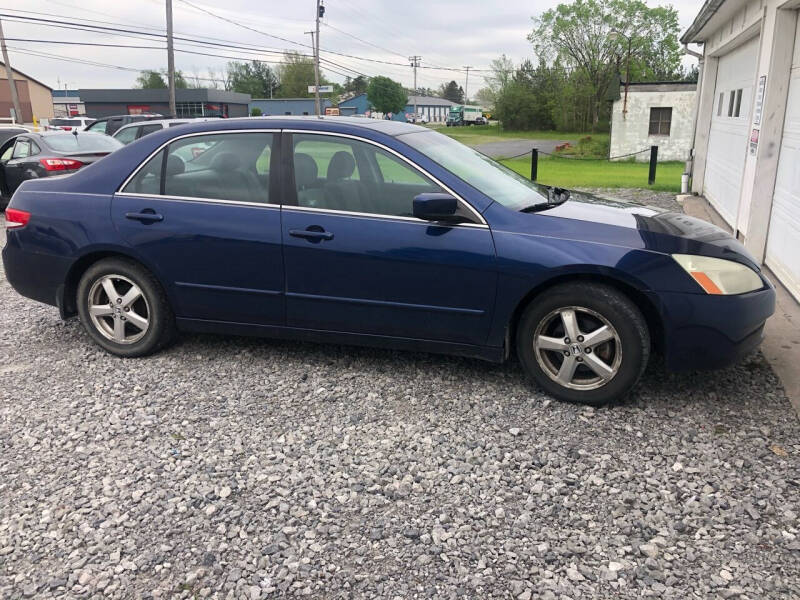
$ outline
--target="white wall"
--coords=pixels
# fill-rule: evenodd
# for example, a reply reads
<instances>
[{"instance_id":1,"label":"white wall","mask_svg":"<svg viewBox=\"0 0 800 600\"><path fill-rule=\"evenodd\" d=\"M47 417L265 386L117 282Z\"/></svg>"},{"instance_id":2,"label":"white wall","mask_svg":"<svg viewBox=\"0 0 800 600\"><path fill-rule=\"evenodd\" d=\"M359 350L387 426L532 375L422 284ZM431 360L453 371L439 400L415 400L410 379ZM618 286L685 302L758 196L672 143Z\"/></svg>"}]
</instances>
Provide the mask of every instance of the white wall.
<instances>
[{"instance_id":1,"label":"white wall","mask_svg":"<svg viewBox=\"0 0 800 600\"><path fill-rule=\"evenodd\" d=\"M641 150L654 145L659 146L658 161L685 161L692 146L692 123L696 94L696 90L680 91L657 91L657 86L653 86L654 91L629 88L627 103L627 116L623 119L624 89L621 90L621 98L613 103L610 148L610 157L618 156ZM649 135L650 107L672 107L672 118L670 135ZM635 156L637 161L649 161L649 152Z\"/></svg>"}]
</instances>

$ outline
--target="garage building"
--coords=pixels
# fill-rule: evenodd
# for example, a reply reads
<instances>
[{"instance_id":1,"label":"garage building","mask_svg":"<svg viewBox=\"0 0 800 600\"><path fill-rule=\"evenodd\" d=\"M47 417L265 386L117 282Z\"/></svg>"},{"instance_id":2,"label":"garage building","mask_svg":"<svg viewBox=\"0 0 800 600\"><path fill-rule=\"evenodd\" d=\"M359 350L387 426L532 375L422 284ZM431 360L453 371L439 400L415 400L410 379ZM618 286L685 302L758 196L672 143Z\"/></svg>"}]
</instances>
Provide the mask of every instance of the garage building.
<instances>
[{"instance_id":1,"label":"garage building","mask_svg":"<svg viewBox=\"0 0 800 600\"><path fill-rule=\"evenodd\" d=\"M54 117L52 98L52 88L28 75L12 68L22 112L21 122L32 123L35 116L37 120ZM10 119L12 104L11 91L6 74L5 64L0 61L0 117Z\"/></svg>"},{"instance_id":2,"label":"garage building","mask_svg":"<svg viewBox=\"0 0 800 600\"><path fill-rule=\"evenodd\" d=\"M800 300L800 30L797 25L800 0L708 0L681 39L683 43L704 44L699 86L692 180L692 191L703 195L756 257L768 266L794 296Z\"/></svg>"}]
</instances>

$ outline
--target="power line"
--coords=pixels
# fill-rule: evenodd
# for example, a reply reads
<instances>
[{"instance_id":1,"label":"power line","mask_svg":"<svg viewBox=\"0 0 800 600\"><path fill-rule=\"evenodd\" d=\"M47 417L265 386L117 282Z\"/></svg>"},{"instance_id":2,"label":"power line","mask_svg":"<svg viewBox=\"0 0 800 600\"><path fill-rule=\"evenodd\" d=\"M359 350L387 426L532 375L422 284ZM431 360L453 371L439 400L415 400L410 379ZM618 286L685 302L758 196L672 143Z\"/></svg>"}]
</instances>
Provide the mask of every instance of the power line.
<instances>
[{"instance_id":1,"label":"power line","mask_svg":"<svg viewBox=\"0 0 800 600\"><path fill-rule=\"evenodd\" d=\"M356 40L364 44L400 57L405 59L405 55L388 49L378 45L374 44L354 35L333 26L326 22L327 23L323 23L325 26L351 38Z\"/></svg>"},{"instance_id":2,"label":"power line","mask_svg":"<svg viewBox=\"0 0 800 600\"><path fill-rule=\"evenodd\" d=\"M90 32L101 33L108 35L120 35L124 37L134 37L140 39L142 35L151 38L164 38L165 34L160 29L152 28L160 33L154 33L132 29L125 27L110 27L85 23L76 23L72 25L67 25L60 21L38 17L29 17L4 13L0 13L0 17L5 17L15 22L25 23L30 22L44 26ZM197 6L187 0L180 1L214 17L257 33L305 48L313 49L313 47L283 37L270 34L235 21L215 14L211 11ZM320 52L351 59L396 67L406 67L407 63L402 63L354 55L320 48ZM231 44L216 43L208 40L226 40L204 36L206 40L176 36L174 39L231 48ZM455 72L463 72L462 68L432 66L434 65L420 65L420 68L430 70L441 70ZM252 44L247 44L251 49L267 53L285 53L293 51L259 48ZM470 69L474 72L491 72L491 69ZM310 55L300 54L302 56L310 58ZM239 49L245 49L239 44Z\"/></svg>"}]
</instances>

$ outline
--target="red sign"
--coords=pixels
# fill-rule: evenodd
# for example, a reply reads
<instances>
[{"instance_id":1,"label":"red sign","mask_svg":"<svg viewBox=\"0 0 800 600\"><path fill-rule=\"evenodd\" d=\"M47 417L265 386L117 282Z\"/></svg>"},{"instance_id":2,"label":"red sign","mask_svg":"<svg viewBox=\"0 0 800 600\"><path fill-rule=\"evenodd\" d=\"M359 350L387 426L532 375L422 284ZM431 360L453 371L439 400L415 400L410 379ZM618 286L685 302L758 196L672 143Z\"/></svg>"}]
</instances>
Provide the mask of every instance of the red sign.
<instances>
[{"instance_id":1,"label":"red sign","mask_svg":"<svg viewBox=\"0 0 800 600\"><path fill-rule=\"evenodd\" d=\"M146 113L150 112L150 105L127 105L128 114L134 115L139 114Z\"/></svg>"}]
</instances>

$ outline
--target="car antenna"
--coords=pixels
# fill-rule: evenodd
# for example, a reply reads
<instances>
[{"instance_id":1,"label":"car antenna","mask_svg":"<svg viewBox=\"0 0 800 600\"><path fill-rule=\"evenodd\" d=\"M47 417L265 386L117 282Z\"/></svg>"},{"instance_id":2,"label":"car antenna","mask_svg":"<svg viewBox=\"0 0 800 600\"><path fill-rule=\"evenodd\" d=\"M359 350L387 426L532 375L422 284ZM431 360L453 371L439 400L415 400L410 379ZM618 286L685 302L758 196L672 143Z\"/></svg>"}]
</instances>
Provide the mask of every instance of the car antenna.
<instances>
[{"instance_id":1,"label":"car antenna","mask_svg":"<svg viewBox=\"0 0 800 600\"><path fill-rule=\"evenodd\" d=\"M77 137L78 135L78 129L73 127L72 134Z\"/></svg>"}]
</instances>

